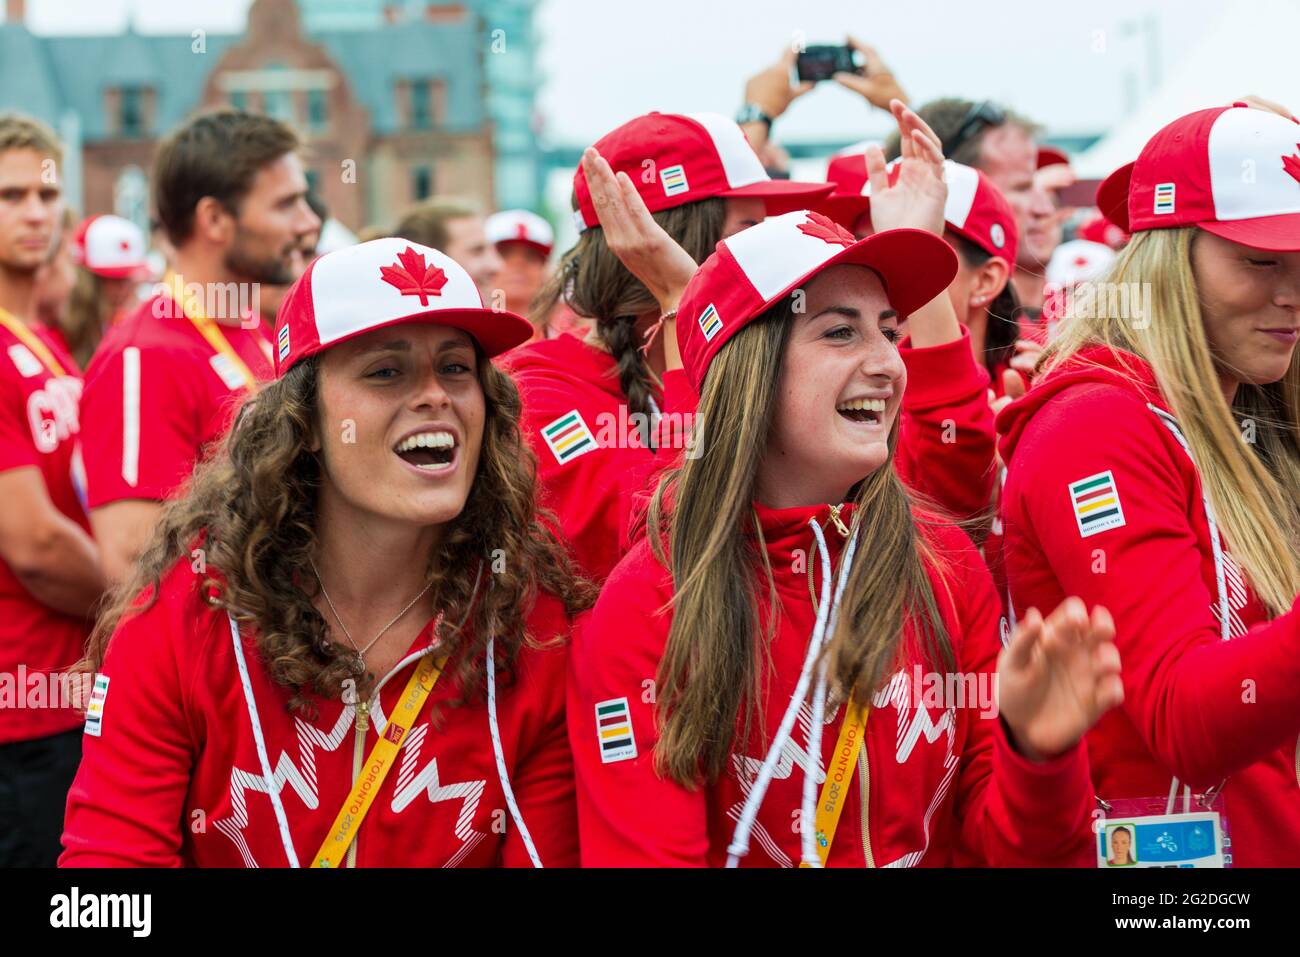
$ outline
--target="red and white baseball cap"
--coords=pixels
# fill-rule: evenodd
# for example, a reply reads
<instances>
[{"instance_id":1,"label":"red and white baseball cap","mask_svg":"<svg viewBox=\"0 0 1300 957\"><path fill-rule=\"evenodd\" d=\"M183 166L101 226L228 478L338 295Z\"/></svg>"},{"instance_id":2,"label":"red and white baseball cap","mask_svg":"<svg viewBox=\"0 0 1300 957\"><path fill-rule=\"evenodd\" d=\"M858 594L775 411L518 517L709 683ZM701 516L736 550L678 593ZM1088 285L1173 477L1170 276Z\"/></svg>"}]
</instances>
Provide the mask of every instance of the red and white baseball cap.
<instances>
[{"instance_id":1,"label":"red and white baseball cap","mask_svg":"<svg viewBox=\"0 0 1300 957\"><path fill-rule=\"evenodd\" d=\"M544 256L549 256L554 246L554 233L550 224L543 218L529 211L520 209L497 212L488 217L485 223L486 239L495 245L516 242L529 246L539 251Z\"/></svg>"},{"instance_id":2,"label":"red and white baseball cap","mask_svg":"<svg viewBox=\"0 0 1300 957\"><path fill-rule=\"evenodd\" d=\"M891 229L857 241L851 233L821 213L800 210L769 218L718 243L715 252L704 262L687 285L678 307L677 329L685 372L698 393L711 359L738 330L826 268L841 263L864 265L879 274L891 306L904 317L943 293L957 272L957 258L951 247L935 234L915 229Z\"/></svg>"},{"instance_id":3,"label":"red and white baseball cap","mask_svg":"<svg viewBox=\"0 0 1300 957\"><path fill-rule=\"evenodd\" d=\"M830 185L770 179L739 126L732 120L716 113L668 114L654 112L629 121L597 141L594 147L616 172L625 171L652 213L712 197L740 198L751 197L766 200L768 214L773 215L808 206L831 191ZM573 180L578 204L574 222L579 231L599 224L581 164Z\"/></svg>"},{"instance_id":4,"label":"red and white baseball cap","mask_svg":"<svg viewBox=\"0 0 1300 957\"><path fill-rule=\"evenodd\" d=\"M946 159L944 177L949 189L944 212L946 227L969 240L990 254L1014 266L1018 245L1018 227L1015 214L1001 190L979 170ZM870 208L870 187L864 153L860 151L832 156L826 177L835 185L835 192L814 207L850 230ZM898 159L888 166L890 184L896 183L900 168Z\"/></svg>"},{"instance_id":5,"label":"red and white baseball cap","mask_svg":"<svg viewBox=\"0 0 1300 957\"><path fill-rule=\"evenodd\" d=\"M475 283L458 263L435 249L396 238L383 238L329 252L313 261L286 294L277 314L275 333L276 375L280 376L299 360L375 329L410 322L445 325L460 329L474 337L489 358L529 340L534 330L526 320L512 313L485 308Z\"/></svg>"},{"instance_id":6,"label":"red and white baseball cap","mask_svg":"<svg viewBox=\"0 0 1300 957\"><path fill-rule=\"evenodd\" d=\"M95 215L87 218L80 223L73 235L72 252L74 261L96 275L106 278L122 279L140 278L148 274L147 243L144 232L130 220L114 215Z\"/></svg>"},{"instance_id":7,"label":"red and white baseball cap","mask_svg":"<svg viewBox=\"0 0 1300 957\"><path fill-rule=\"evenodd\" d=\"M1116 171L1102 183L1097 195L1098 206L1111 221L1128 232L1193 225L1231 241L1252 247L1274 251L1300 251L1300 123L1268 111L1238 105L1202 110L1180 118L1163 128L1146 144L1137 160Z\"/></svg>"},{"instance_id":8,"label":"red and white baseball cap","mask_svg":"<svg viewBox=\"0 0 1300 957\"><path fill-rule=\"evenodd\" d=\"M1099 280L1116 260L1116 253L1109 246L1084 239L1074 239L1060 244L1054 250L1045 270L1046 282L1060 286L1069 286L1078 282Z\"/></svg>"}]
</instances>

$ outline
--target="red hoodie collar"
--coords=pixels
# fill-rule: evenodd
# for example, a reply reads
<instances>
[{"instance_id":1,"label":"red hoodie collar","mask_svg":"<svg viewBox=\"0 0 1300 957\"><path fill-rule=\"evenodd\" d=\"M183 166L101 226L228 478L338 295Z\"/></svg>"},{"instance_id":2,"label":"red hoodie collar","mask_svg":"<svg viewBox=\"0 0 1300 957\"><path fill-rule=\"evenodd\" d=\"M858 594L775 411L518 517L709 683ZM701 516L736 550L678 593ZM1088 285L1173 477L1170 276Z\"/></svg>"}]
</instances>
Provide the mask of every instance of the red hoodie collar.
<instances>
[{"instance_id":1,"label":"red hoodie collar","mask_svg":"<svg viewBox=\"0 0 1300 957\"><path fill-rule=\"evenodd\" d=\"M815 583L821 581L820 554L810 522L815 521L822 530L833 565L846 543L846 536L838 529L831 515L836 514L845 528L851 528L854 506L851 502L836 507L826 504L785 508L771 508L755 501L754 508L761 529L767 555L776 585L780 591L808 598L808 567L812 568Z\"/></svg>"},{"instance_id":2,"label":"red hoodie collar","mask_svg":"<svg viewBox=\"0 0 1300 957\"><path fill-rule=\"evenodd\" d=\"M1003 462L1008 463L1021 436L1036 413L1059 394L1070 387L1088 383L1113 385L1129 390L1145 402L1150 403L1165 411L1169 411L1150 364L1135 354L1101 345L1091 345L1081 349L1063 364L1035 383L1027 394L1010 404L998 415L995 423L999 438L999 451Z\"/></svg>"}]
</instances>

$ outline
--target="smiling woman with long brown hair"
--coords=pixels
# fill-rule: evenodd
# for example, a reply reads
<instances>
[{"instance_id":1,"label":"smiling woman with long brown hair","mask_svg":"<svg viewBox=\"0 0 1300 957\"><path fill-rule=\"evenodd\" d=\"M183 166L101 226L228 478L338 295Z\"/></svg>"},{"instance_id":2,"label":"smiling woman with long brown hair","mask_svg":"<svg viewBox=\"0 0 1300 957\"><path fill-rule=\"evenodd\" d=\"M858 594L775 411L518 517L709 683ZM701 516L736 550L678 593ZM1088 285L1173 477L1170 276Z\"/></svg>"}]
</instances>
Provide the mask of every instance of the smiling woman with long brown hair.
<instances>
[{"instance_id":1,"label":"smiling woman with long brown hair","mask_svg":"<svg viewBox=\"0 0 1300 957\"><path fill-rule=\"evenodd\" d=\"M1065 602L1046 620L1034 613L1000 646L998 598L978 553L962 532L916 505L892 468L907 371L897 346L899 319L940 295L956 270L954 253L933 231L889 229L861 241L821 214L798 211L769 219L720 243L681 297L683 368L700 395L695 454L665 476L649 512L646 537L616 567L574 641L567 715L575 761L583 863L600 866L940 866L951 863L1080 864L1088 861L1090 795L1081 736L1122 694L1105 610L1089 619L1078 602ZM935 214L944 200L937 149L927 163Z\"/></svg>"},{"instance_id":2,"label":"smiling woman with long brown hair","mask_svg":"<svg viewBox=\"0 0 1300 957\"><path fill-rule=\"evenodd\" d=\"M530 336L525 319L485 309L467 273L433 249L385 238L317 259L286 297L277 325L277 378L244 405L220 454L197 472L187 493L168 507L131 581L120 588L92 638L87 666L98 671L88 713L85 758L70 796L63 865L512 865L572 863L576 858L571 770L563 729L563 672L569 615L590 603L593 594L536 516L531 461L518 429L519 395L488 359Z\"/></svg>"}]
</instances>

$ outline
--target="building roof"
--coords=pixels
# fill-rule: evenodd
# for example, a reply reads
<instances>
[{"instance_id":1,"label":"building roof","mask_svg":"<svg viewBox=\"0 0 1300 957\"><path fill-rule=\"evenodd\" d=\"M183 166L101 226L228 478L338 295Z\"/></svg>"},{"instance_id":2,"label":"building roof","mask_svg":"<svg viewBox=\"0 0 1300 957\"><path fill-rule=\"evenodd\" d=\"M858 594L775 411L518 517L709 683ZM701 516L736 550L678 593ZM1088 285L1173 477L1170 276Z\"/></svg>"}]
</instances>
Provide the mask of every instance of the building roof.
<instances>
[{"instance_id":1,"label":"building roof","mask_svg":"<svg viewBox=\"0 0 1300 957\"><path fill-rule=\"evenodd\" d=\"M156 98L154 135L175 126L199 106L205 82L226 49L241 42L242 35L206 34L206 52L195 54L191 35L141 35L131 30L116 36L35 36L22 24L0 24L0 111L19 110L57 126L63 112L72 110L80 117L82 138L90 143L110 137L104 106L107 90L135 85L154 89ZM367 28L307 33L307 39L323 46L347 77L355 96L370 113L373 132L384 135L400 131L395 85L399 80L421 78L445 80L447 114L442 128L453 131L477 130L485 124L484 79L478 19L473 17L463 23L408 22Z\"/></svg>"},{"instance_id":2,"label":"building roof","mask_svg":"<svg viewBox=\"0 0 1300 957\"><path fill-rule=\"evenodd\" d=\"M308 38L322 45L348 77L354 94L369 111L373 131L383 136L401 129L394 90L398 80L428 78L446 82L446 116L441 128L456 132L480 129L485 121L483 67L480 58L481 41L476 20L463 23L440 24L416 22L370 29L311 33Z\"/></svg>"}]
</instances>

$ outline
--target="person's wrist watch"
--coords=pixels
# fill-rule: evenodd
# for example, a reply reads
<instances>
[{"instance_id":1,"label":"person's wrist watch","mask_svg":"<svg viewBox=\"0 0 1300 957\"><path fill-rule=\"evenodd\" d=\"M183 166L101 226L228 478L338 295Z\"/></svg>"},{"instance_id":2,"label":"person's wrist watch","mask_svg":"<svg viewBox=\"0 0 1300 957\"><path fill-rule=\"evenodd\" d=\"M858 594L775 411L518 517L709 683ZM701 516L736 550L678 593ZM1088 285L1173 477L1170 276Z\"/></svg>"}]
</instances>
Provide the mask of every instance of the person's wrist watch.
<instances>
[{"instance_id":1,"label":"person's wrist watch","mask_svg":"<svg viewBox=\"0 0 1300 957\"><path fill-rule=\"evenodd\" d=\"M745 103L736 114L735 121L738 125L743 125L756 122L762 122L770 133L773 121L771 117L763 111L760 107L753 103Z\"/></svg>"}]
</instances>

